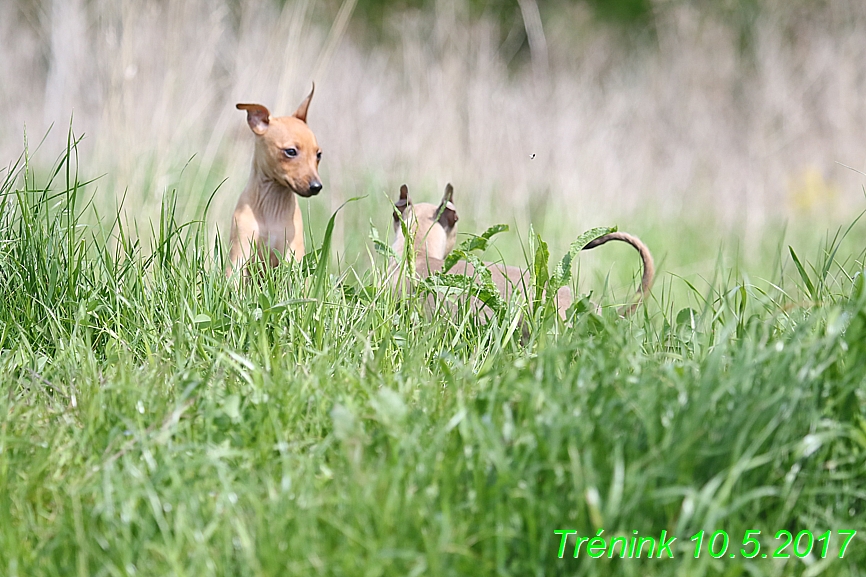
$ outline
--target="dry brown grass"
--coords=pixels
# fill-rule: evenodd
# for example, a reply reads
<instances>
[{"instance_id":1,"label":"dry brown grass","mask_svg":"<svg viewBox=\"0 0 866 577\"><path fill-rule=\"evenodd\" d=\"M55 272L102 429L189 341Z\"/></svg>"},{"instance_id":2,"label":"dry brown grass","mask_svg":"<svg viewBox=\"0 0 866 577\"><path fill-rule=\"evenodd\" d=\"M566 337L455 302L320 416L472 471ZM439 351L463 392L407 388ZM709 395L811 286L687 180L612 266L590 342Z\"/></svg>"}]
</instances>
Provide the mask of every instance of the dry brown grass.
<instances>
[{"instance_id":1,"label":"dry brown grass","mask_svg":"<svg viewBox=\"0 0 866 577\"><path fill-rule=\"evenodd\" d=\"M492 24L468 21L459 3L441 2L434 16L406 13L387 22L398 41L387 46L364 48L350 36L332 35L316 3L300 0L279 11L273 2L182 0L123 3L106 0L58 0L0 4L0 158L6 163L19 153L25 123L31 142L56 122L47 151L57 151L73 110L76 133L87 133L84 158L87 174L107 173L99 184L101 198L113 199L129 188L127 204L139 217L156 214L156 199L180 181L186 194L229 179L216 197L213 220L225 222L247 175L251 138L235 101L262 102L279 114L291 112L315 80L318 84L309 119L326 154L322 166L326 189L314 209L331 210L353 195L375 193L347 222L360 229L371 219L385 228L386 200L404 180L421 194L435 195L446 181L454 182L465 223L527 222L530 214L549 228L554 247L568 241L571 232L614 222L638 234L653 230L655 221L700 213L710 222L738 224L751 235L775 218L849 217L862 203L863 176L838 164L866 168L866 7L858 0L829 0L821 5L771 0L755 27L754 51L745 57L739 50L735 29L683 2L657 2L658 43L625 50L617 34L594 27L586 13L576 8L547 21L542 32L547 54L532 65L509 70Z\"/></svg>"}]
</instances>

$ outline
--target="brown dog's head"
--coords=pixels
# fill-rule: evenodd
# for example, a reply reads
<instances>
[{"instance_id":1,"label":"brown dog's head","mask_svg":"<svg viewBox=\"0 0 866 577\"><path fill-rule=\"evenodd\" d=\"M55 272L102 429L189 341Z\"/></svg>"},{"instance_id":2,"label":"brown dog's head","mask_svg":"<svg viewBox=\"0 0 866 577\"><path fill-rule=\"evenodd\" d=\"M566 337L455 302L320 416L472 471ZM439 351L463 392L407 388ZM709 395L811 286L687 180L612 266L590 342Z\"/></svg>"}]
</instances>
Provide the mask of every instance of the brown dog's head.
<instances>
[{"instance_id":1,"label":"brown dog's head","mask_svg":"<svg viewBox=\"0 0 866 577\"><path fill-rule=\"evenodd\" d=\"M401 254L406 246L401 221L405 223L410 235L414 235L415 254L442 260L453 250L456 240L456 224L459 218L453 202L453 187L449 182L446 186L444 195L439 205L427 203L412 204L408 194L408 189L405 184L401 186L399 199L395 204L395 210L393 214L393 223L395 238L392 247L397 254Z\"/></svg>"},{"instance_id":2,"label":"brown dog's head","mask_svg":"<svg viewBox=\"0 0 866 577\"><path fill-rule=\"evenodd\" d=\"M258 104L237 104L236 108L247 111L247 121L251 129L257 136L254 160L255 166L262 174L303 197L315 196L322 190L322 184L317 170L321 155L321 150L318 145L315 136L306 123L307 110L315 88L313 84L313 89L294 114L288 117L271 117L267 108Z\"/></svg>"}]
</instances>

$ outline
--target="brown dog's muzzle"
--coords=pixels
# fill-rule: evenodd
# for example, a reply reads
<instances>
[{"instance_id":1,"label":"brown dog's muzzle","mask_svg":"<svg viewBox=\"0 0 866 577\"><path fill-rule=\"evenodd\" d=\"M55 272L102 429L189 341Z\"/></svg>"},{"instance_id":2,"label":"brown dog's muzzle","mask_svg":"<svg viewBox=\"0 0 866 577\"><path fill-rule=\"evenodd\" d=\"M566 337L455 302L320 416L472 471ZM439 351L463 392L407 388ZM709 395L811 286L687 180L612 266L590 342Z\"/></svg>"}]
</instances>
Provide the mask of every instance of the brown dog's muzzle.
<instances>
[{"instance_id":1,"label":"brown dog's muzzle","mask_svg":"<svg viewBox=\"0 0 866 577\"><path fill-rule=\"evenodd\" d=\"M305 188L301 188L291 187L294 192L300 196L307 198L315 196L323 189L323 185L319 179L313 179L307 184Z\"/></svg>"}]
</instances>

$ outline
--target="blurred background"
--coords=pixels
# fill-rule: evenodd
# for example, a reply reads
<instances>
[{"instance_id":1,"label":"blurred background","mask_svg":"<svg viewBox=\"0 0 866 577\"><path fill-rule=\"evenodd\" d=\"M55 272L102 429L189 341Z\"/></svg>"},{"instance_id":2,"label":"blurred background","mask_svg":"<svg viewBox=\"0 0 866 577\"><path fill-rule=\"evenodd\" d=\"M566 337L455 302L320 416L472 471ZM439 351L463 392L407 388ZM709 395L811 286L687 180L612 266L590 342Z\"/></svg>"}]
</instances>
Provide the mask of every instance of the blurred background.
<instances>
[{"instance_id":1,"label":"blurred background","mask_svg":"<svg viewBox=\"0 0 866 577\"><path fill-rule=\"evenodd\" d=\"M446 182L453 182L463 231L479 231L502 221L518 231L499 243L504 253L518 254L531 222L550 244L552 258L558 258L581 230L613 224L646 238L666 271L681 275L706 274L722 259L772 278L782 245L794 241L816 246L830 229L849 224L866 206L866 2L849 0L0 0L0 166L5 167L21 155L26 137L35 167L47 170L65 146L68 128L85 137L79 150L83 177L99 177L90 188L102 213L114 211L125 194L124 210L141 225L158 214L160 198L176 189L184 219L201 218L206 200L216 190L208 221L226 237L231 212L248 174L254 138L235 102L261 102L276 115L291 114L316 81L308 121L324 151L321 170L326 189L317 199L302 200L313 245L318 243L328 215L350 197L367 196L347 207L338 220L337 249L349 264L365 263L371 223L385 237L389 227L389 201L405 181L415 200L437 201ZM616 277L626 284L637 271L628 249L606 249L581 262L605 275L618 260ZM852 254L861 251L866 234L857 229Z\"/></svg>"}]
</instances>

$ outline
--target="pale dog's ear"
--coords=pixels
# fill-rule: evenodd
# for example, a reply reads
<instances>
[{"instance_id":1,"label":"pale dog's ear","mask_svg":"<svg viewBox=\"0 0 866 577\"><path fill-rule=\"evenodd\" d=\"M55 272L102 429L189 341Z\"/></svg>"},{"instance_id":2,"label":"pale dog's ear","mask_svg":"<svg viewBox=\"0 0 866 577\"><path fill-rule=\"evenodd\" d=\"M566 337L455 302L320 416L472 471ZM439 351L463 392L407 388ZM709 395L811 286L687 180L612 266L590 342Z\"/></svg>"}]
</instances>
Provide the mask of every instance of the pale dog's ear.
<instances>
[{"instance_id":1,"label":"pale dog's ear","mask_svg":"<svg viewBox=\"0 0 866 577\"><path fill-rule=\"evenodd\" d=\"M247 121L252 131L258 135L263 135L267 130L269 126L270 114L267 108L259 104L250 104L238 103L235 108L247 111Z\"/></svg>"},{"instance_id":2,"label":"pale dog's ear","mask_svg":"<svg viewBox=\"0 0 866 577\"><path fill-rule=\"evenodd\" d=\"M412 206L408 191L407 185L403 184L400 188L400 194L399 198L394 205L394 210L392 214L393 218L393 228L395 235L395 242L399 242L399 238L404 238L410 234L410 227L409 220L411 219L410 208Z\"/></svg>"},{"instance_id":3,"label":"pale dog's ear","mask_svg":"<svg viewBox=\"0 0 866 577\"><path fill-rule=\"evenodd\" d=\"M447 230L453 229L459 219L455 206L452 201L453 199L453 187L449 182L446 186L444 195L440 204L437 210L437 214L439 215L438 222Z\"/></svg>"},{"instance_id":4,"label":"pale dog's ear","mask_svg":"<svg viewBox=\"0 0 866 577\"><path fill-rule=\"evenodd\" d=\"M395 204L395 210L393 215L395 222L398 222L405 213L406 210L411 203L408 193L408 188L406 184L403 184L400 189L400 196L398 200Z\"/></svg>"},{"instance_id":5,"label":"pale dog's ear","mask_svg":"<svg viewBox=\"0 0 866 577\"><path fill-rule=\"evenodd\" d=\"M443 204L451 203L453 198L453 186L449 183L445 186L445 190L440 206L445 205Z\"/></svg>"},{"instance_id":6,"label":"pale dog's ear","mask_svg":"<svg viewBox=\"0 0 866 577\"><path fill-rule=\"evenodd\" d=\"M300 105L293 115L296 118L306 123L307 111L315 90L315 84L313 81L311 91L304 101Z\"/></svg>"}]
</instances>

